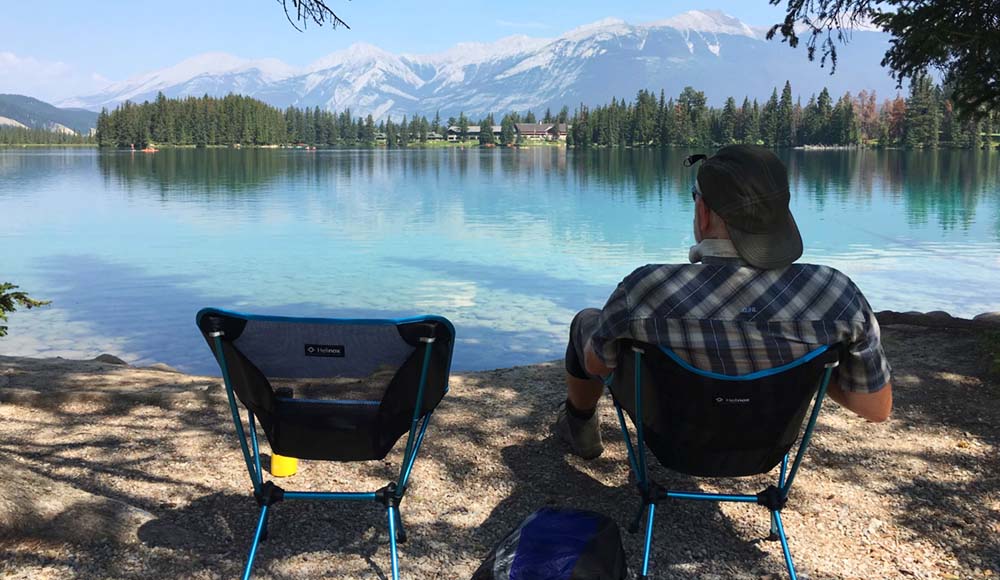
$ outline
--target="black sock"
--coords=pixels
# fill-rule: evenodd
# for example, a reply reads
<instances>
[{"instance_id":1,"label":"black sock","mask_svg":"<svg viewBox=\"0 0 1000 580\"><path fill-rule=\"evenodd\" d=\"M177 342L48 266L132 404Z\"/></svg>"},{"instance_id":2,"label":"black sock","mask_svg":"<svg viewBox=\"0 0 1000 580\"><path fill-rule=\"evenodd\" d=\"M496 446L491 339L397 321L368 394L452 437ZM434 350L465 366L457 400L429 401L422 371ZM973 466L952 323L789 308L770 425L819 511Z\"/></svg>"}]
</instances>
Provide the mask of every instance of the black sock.
<instances>
[{"instance_id":1,"label":"black sock","mask_svg":"<svg viewBox=\"0 0 1000 580\"><path fill-rule=\"evenodd\" d=\"M581 410L576 408L568 398L566 401L566 409L569 415L570 415L581 420L588 420L596 413L596 406L587 410Z\"/></svg>"}]
</instances>

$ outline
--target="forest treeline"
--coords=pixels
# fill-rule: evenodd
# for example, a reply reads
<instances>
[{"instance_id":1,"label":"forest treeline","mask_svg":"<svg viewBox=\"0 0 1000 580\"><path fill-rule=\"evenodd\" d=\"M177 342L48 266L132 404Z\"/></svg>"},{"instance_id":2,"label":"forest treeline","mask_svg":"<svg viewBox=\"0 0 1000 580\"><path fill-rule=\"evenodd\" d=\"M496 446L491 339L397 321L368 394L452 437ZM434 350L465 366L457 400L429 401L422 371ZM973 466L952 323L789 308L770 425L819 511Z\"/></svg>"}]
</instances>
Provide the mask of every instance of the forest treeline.
<instances>
[{"instance_id":1,"label":"forest treeline","mask_svg":"<svg viewBox=\"0 0 1000 580\"><path fill-rule=\"evenodd\" d=\"M678 97L666 99L662 90L658 97L650 91L640 91L633 102L613 100L608 105L591 108L581 105L572 117L568 142L577 147L604 146L653 146L672 145L703 146L739 143L755 143L772 147L817 146L884 146L918 148L946 147L979 148L991 143L1000 125L1000 118L995 111L978 121L961 121L956 114L947 90L933 83L929 77L921 76L912 86L908 97L897 96L879 103L876 94L862 91L856 95L845 94L834 100L826 88L803 104L800 99L793 100L791 84L787 80L780 94L776 88L764 104L745 98L739 106L733 97L728 98L722 108L707 107L705 93L686 87Z\"/></svg>"},{"instance_id":2,"label":"forest treeline","mask_svg":"<svg viewBox=\"0 0 1000 580\"><path fill-rule=\"evenodd\" d=\"M391 117L376 123L372 116L355 117L349 109L340 112L292 107L283 110L246 96L167 98L161 94L153 101L140 104L124 103L112 111L103 110L97 119L97 144L108 147L144 147L150 144L209 146L237 144L255 146L302 144L325 147L384 145L391 148L404 147L440 138L450 125L458 128L459 139L470 138L481 144L513 145L520 141L514 124L525 122L569 123L567 145L578 147L710 146L737 143L756 143L773 147L814 146L882 146L918 148L948 147L979 148L992 145L1000 125L1000 115L995 111L976 121L961 120L955 112L947 90L924 75L912 84L908 97L899 96L879 102L875 93L845 94L835 99L826 88L803 103L794 98L790 81L763 103L745 98L740 104L731 96L722 107L709 107L704 93L687 86L676 98L641 89L632 101L614 99L609 104L593 107L582 105L571 114L565 106L557 115L548 110L538 119L533 112L503 114L498 124L492 113L477 120L480 127L500 126L499 133L466 134L474 120L463 114L443 121L437 114L432 119L419 115L394 121Z\"/></svg>"},{"instance_id":3,"label":"forest treeline","mask_svg":"<svg viewBox=\"0 0 1000 580\"><path fill-rule=\"evenodd\" d=\"M0 126L0 145L32 145L36 144L47 145L68 145L91 144L95 141L91 137L48 130L6 126Z\"/></svg>"}]
</instances>

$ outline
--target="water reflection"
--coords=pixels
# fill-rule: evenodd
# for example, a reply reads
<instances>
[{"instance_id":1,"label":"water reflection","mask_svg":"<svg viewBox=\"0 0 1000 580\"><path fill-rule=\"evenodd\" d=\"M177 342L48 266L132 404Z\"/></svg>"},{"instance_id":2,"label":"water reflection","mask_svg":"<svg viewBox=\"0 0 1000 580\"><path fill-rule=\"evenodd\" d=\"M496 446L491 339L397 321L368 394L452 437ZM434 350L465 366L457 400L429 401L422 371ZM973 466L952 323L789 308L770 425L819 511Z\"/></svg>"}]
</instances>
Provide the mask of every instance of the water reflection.
<instances>
[{"instance_id":1,"label":"water reflection","mask_svg":"<svg viewBox=\"0 0 1000 580\"><path fill-rule=\"evenodd\" d=\"M322 316L395 316L429 311L450 317L459 329L457 368L490 368L560 357L568 324L577 308L601 305L620 278L644 263L685 261L691 242L691 169L682 166L689 150L596 150L581 152L545 147L525 150L472 149L325 151L281 150L164 150L155 154L52 150L0 150L0 247L5 248L0 275L55 303L46 313L15 313L4 353L23 354L113 348L138 360L160 360L189 370L210 371L212 364L191 323L195 310L208 305L277 313ZM804 260L834 265L855 279L876 309L945 310L965 316L1000 307L1000 154L956 151L783 151L793 188L793 208L807 244Z\"/></svg>"},{"instance_id":2,"label":"water reflection","mask_svg":"<svg viewBox=\"0 0 1000 580\"><path fill-rule=\"evenodd\" d=\"M630 196L643 203L661 203L665 197L686 198L692 182L692 171L683 167L683 159L694 151L681 149L568 151L559 147L522 150L469 150L341 151L194 149L168 149L151 156L137 153L103 153L96 158L103 178L127 189L143 188L171 196L203 195L208 202L218 193L240 195L270 193L284 183L321 187L354 182L371 183L388 177L397 182L430 182L448 189L443 180L457 180L476 191L496 181L513 178L540 188L598 188L613 196ZM967 228L974 222L982 198L1000 196L1000 155L991 152L946 150L924 151L782 151L796 195L808 197L821 211L830 203L869 203L878 195L889 201L901 200L908 223L921 226L932 221L942 229ZM9 175L25 168L25 158L0 156L0 174ZM50 158L51 170L64 170L72 158ZM994 234L1000 236L1000 216L994 215Z\"/></svg>"}]
</instances>

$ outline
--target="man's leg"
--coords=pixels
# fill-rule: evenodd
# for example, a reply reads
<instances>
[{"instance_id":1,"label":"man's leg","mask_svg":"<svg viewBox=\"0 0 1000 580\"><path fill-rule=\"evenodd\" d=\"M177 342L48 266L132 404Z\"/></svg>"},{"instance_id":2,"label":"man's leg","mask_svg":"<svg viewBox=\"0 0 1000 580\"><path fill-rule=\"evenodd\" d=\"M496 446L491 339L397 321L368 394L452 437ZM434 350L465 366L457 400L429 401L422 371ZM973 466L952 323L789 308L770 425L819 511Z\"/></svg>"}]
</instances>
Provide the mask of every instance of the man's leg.
<instances>
[{"instance_id":1,"label":"man's leg","mask_svg":"<svg viewBox=\"0 0 1000 580\"><path fill-rule=\"evenodd\" d=\"M593 414L605 388L603 381L596 379L582 379L567 373L566 377L567 393L567 400L578 413L585 418Z\"/></svg>"},{"instance_id":2,"label":"man's leg","mask_svg":"<svg viewBox=\"0 0 1000 580\"><path fill-rule=\"evenodd\" d=\"M569 341L566 354L566 370L567 400L560 408L555 427L556 433L571 446L573 453L587 459L599 456L603 450L596 408L605 388L600 378L591 376L586 372L584 348L596 328L600 311L596 309L586 309L577 314L571 324Z\"/></svg>"}]
</instances>

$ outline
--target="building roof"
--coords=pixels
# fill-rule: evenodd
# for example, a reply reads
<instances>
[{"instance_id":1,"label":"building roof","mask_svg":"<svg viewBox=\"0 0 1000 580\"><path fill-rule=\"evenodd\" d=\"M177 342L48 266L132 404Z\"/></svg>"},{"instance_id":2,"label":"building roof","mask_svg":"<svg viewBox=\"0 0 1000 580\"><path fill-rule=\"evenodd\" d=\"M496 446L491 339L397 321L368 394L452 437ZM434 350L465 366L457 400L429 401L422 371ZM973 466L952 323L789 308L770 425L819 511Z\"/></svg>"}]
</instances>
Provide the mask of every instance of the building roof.
<instances>
[{"instance_id":1,"label":"building roof","mask_svg":"<svg viewBox=\"0 0 1000 580\"><path fill-rule=\"evenodd\" d=\"M480 125L469 125L466 132L468 134L478 134L480 131ZM461 133L459 126L448 126L448 132L453 133ZM502 130L502 126L498 125L492 125L492 133L500 133Z\"/></svg>"},{"instance_id":2,"label":"building roof","mask_svg":"<svg viewBox=\"0 0 1000 580\"><path fill-rule=\"evenodd\" d=\"M551 123L516 123L515 126L517 133L525 135L544 135L558 131L559 134L566 134L568 126L564 123L559 124Z\"/></svg>"},{"instance_id":3,"label":"building roof","mask_svg":"<svg viewBox=\"0 0 1000 580\"><path fill-rule=\"evenodd\" d=\"M517 132L521 134L534 135L546 135L553 126L551 123L516 123L515 126Z\"/></svg>"}]
</instances>

